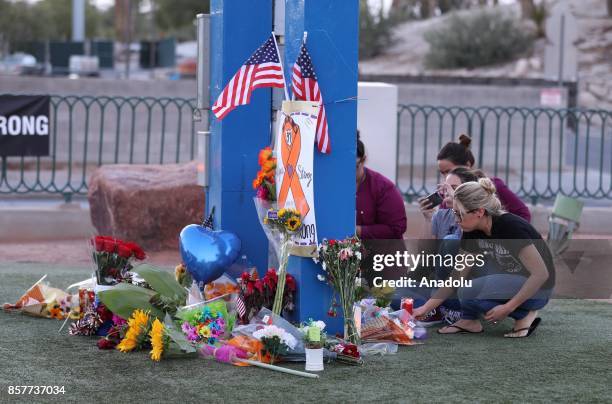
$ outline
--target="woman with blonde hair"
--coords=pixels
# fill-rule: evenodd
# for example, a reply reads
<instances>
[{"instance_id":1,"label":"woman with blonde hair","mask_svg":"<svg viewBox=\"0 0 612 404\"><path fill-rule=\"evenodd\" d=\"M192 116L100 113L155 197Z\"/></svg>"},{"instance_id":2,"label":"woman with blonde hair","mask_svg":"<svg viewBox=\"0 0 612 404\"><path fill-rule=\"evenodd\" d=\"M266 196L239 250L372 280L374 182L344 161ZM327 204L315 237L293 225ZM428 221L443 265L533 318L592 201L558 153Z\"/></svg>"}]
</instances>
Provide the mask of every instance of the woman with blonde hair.
<instances>
[{"instance_id":1,"label":"woman with blonde hair","mask_svg":"<svg viewBox=\"0 0 612 404\"><path fill-rule=\"evenodd\" d=\"M475 182L468 182L461 185L454 192L453 209L457 222L463 231L459 253L466 257L476 257L475 264L468 268L453 270L452 278L467 280L457 291L462 311L462 319L437 331L442 334L473 333L484 332L480 317L494 324L509 316L515 320L513 329L503 336L513 338L529 337L542 321L537 315L537 311L546 305L552 293L555 275L552 255L540 234L525 220L513 214L505 212L495 193L495 186L489 178L482 178ZM454 288L440 288L424 305L415 310L415 316L420 317L436 308L453 293Z\"/></svg>"}]
</instances>

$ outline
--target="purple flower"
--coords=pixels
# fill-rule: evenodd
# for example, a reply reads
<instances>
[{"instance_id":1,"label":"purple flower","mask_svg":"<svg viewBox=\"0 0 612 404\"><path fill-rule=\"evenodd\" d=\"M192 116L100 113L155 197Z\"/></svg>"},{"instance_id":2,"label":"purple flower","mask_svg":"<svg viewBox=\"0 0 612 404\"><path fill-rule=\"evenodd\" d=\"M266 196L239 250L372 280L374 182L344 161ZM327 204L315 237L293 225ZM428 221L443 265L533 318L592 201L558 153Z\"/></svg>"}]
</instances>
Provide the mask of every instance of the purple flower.
<instances>
[{"instance_id":1,"label":"purple flower","mask_svg":"<svg viewBox=\"0 0 612 404\"><path fill-rule=\"evenodd\" d=\"M184 322L182 325L182 330L190 341L195 341L199 339L196 328L191 326L188 322Z\"/></svg>"}]
</instances>

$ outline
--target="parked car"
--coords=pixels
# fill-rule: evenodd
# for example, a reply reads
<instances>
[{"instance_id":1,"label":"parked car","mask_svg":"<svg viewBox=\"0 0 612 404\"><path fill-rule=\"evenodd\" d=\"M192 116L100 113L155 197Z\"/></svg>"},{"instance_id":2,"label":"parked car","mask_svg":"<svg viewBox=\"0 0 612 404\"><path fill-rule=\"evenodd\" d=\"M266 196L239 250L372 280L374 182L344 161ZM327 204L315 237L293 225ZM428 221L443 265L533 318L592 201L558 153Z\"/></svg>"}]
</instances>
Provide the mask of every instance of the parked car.
<instances>
[{"instance_id":1,"label":"parked car","mask_svg":"<svg viewBox=\"0 0 612 404\"><path fill-rule=\"evenodd\" d=\"M23 75L43 75L45 71L45 68L43 64L39 64L34 56L22 52L18 52L7 56L0 61L0 74Z\"/></svg>"}]
</instances>

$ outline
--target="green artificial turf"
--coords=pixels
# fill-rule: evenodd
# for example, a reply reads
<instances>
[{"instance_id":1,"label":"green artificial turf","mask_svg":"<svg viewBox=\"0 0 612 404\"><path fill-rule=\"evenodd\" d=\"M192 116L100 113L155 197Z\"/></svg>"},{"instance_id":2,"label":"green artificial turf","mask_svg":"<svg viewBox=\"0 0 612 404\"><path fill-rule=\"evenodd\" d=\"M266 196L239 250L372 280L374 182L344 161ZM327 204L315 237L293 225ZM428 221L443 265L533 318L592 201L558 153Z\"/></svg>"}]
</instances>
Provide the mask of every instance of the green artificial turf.
<instances>
[{"instance_id":1,"label":"green artificial turf","mask_svg":"<svg viewBox=\"0 0 612 404\"><path fill-rule=\"evenodd\" d=\"M554 300L541 312L543 322L535 335L529 339L511 340L502 338L502 333L512 325L507 321L479 335L440 336L432 332L424 345L399 348L399 354L367 358L364 367L353 367L334 363L327 364L319 380L301 378L257 368L239 368L200 358L170 359L153 364L145 352L126 354L115 351L99 351L95 344L97 338L69 336L66 331L57 333L62 322L0 312L0 402L13 402L17 397L7 395L7 385L65 385L64 401L131 403L169 401L200 402L471 402L477 401L488 402L609 402L612 398L612 305L588 301ZM50 285L62 288L89 275L89 269L23 263L15 264L0 264L0 302L13 302L46 272ZM20 396L22 402L57 401L55 396ZM282 364L302 371L304 364Z\"/></svg>"}]
</instances>

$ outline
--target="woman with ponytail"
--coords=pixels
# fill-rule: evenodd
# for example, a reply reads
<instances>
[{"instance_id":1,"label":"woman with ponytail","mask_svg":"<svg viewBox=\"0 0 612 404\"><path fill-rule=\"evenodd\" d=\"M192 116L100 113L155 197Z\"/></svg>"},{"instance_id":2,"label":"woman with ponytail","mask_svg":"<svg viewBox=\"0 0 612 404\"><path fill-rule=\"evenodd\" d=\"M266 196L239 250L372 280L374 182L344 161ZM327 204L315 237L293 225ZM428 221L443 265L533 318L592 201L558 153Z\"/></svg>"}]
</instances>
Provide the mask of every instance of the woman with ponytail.
<instances>
[{"instance_id":1,"label":"woman with ponytail","mask_svg":"<svg viewBox=\"0 0 612 404\"><path fill-rule=\"evenodd\" d=\"M475 159L470 147L472 139L466 134L459 135L459 142L448 142L439 152L437 158L438 167L441 174L445 177L456 167L463 167L472 168L475 163ZM496 189L497 195L505 210L523 218L529 223L531 219L531 215L529 210L525 204L509 189L502 179L495 177L490 177ZM422 199L420 202L422 212L427 217L431 217L433 209L426 199Z\"/></svg>"},{"instance_id":2,"label":"woman with ponytail","mask_svg":"<svg viewBox=\"0 0 612 404\"><path fill-rule=\"evenodd\" d=\"M552 255L540 234L524 219L504 210L497 196L494 182L487 178L482 178L475 182L468 182L461 185L455 190L453 198L453 209L457 222L463 230L459 255L475 258L471 267L460 268L456 266L451 277L462 285L456 290L462 312L462 319L437 331L442 334L473 333L484 332L480 317L494 324L509 316L514 319L514 328L504 335L510 338L529 337L541 322L536 312L546 305L552 293L555 275ZM414 311L415 316L422 317L437 307L453 293L454 288L441 288L422 306Z\"/></svg>"}]
</instances>

